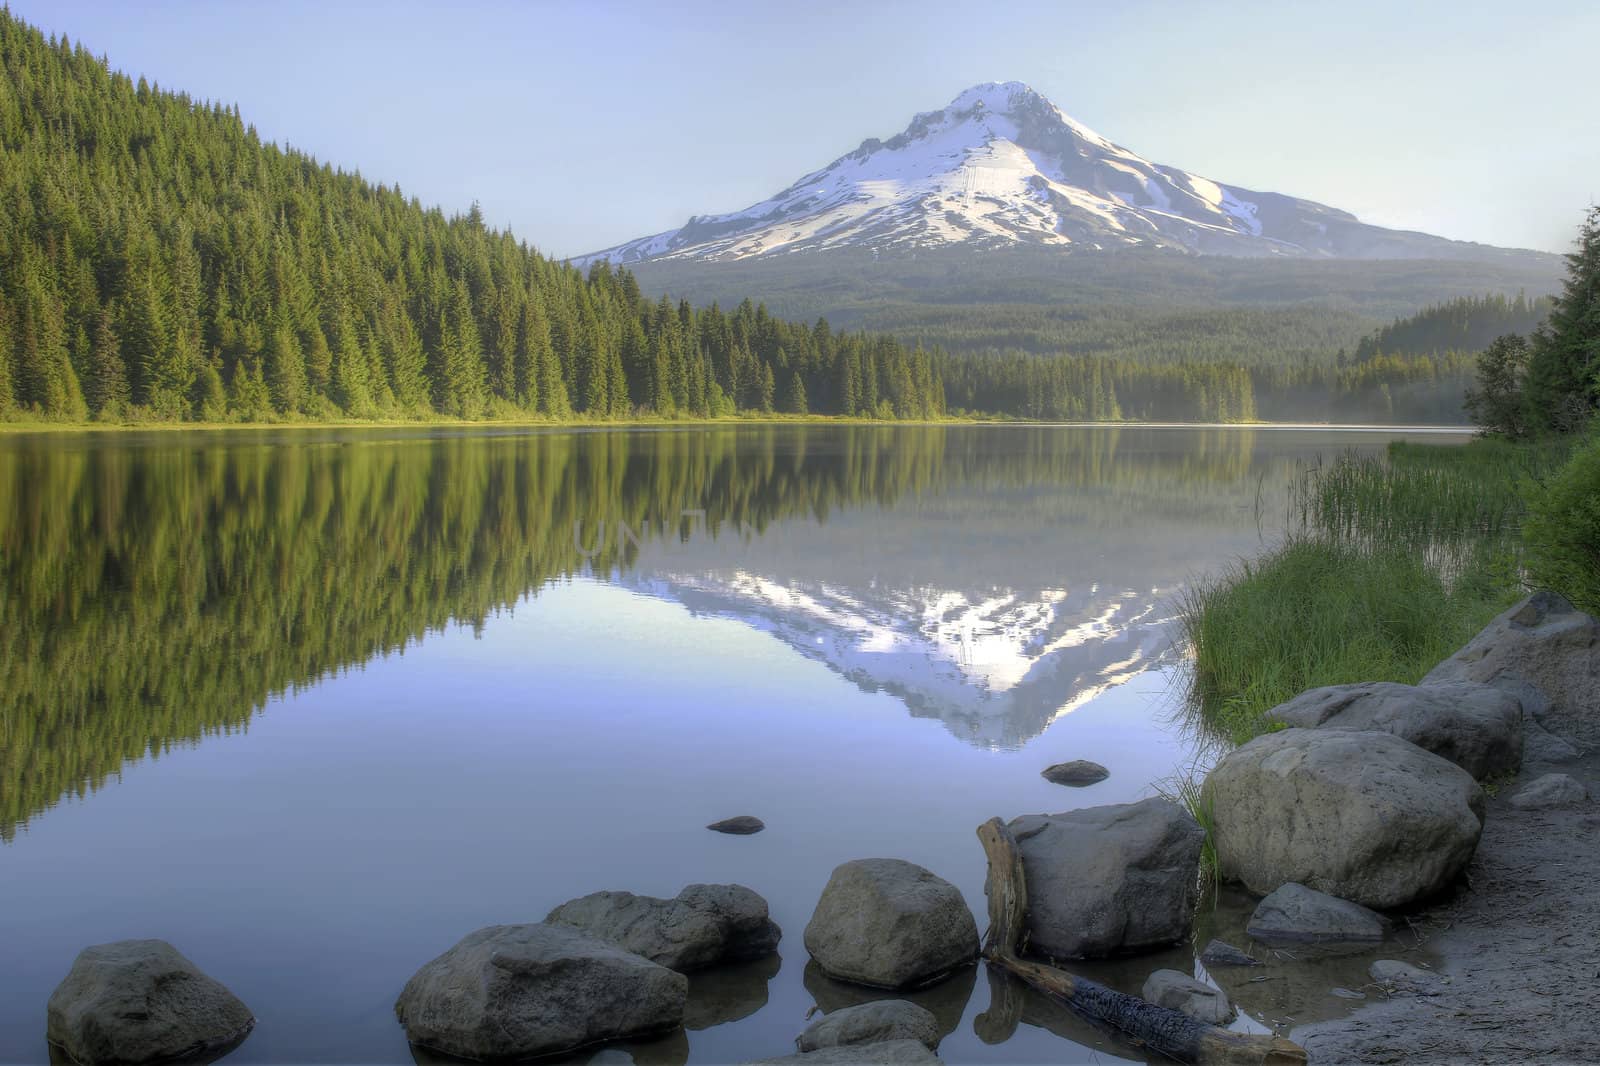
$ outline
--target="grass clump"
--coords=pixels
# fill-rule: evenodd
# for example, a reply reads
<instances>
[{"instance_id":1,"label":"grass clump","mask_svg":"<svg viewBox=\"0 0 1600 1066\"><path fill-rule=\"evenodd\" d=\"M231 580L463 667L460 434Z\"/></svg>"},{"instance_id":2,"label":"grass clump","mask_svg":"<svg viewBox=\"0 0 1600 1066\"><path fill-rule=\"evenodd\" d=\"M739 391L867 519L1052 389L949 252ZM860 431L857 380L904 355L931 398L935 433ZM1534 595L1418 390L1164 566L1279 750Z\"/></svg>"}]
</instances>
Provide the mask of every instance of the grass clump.
<instances>
[{"instance_id":1,"label":"grass clump","mask_svg":"<svg viewBox=\"0 0 1600 1066\"><path fill-rule=\"evenodd\" d=\"M1450 584L1419 554L1391 546L1362 546L1321 537L1299 536L1258 560L1244 562L1216 580L1191 587L1181 611L1184 634L1195 654L1191 693L1206 731L1240 744L1270 728L1269 710L1311 687L1379 680L1414 683L1516 598L1515 581L1494 578L1492 561L1484 560L1471 579Z\"/></svg>"}]
</instances>

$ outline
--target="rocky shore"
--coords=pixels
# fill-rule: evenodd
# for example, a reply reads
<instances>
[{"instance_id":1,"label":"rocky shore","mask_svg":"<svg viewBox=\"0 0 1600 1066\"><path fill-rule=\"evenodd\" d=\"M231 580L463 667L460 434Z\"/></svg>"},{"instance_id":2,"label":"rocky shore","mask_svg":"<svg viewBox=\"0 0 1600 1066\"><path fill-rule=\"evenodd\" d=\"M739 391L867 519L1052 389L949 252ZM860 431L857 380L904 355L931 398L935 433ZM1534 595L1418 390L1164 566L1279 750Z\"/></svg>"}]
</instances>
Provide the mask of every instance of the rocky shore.
<instances>
[{"instance_id":1,"label":"rocky shore","mask_svg":"<svg viewBox=\"0 0 1600 1066\"><path fill-rule=\"evenodd\" d=\"M1582 1060L1592 1057L1592 1018L1600 1016L1600 850L1592 846L1600 821L1594 802L1600 742L1600 622L1540 593L1515 606L1417 686L1370 683L1310 691L1274 711L1275 728L1222 757L1199 793L1203 821L1166 798L990 821L978 830L990 866L986 939L961 891L932 871L896 858L860 858L835 868L803 933L807 984L822 1011L767 1063L936 1063L939 1043L960 1021L980 956L990 961L991 1008L976 1023L985 1041L1003 1041L1030 1009L1022 985L1091 1026L1187 1062L1328 1062ZM670 900L607 890L565 902L539 922L483 927L421 967L401 989L394 1012L419 1058L514 1062L698 1028L692 982L773 958L783 936L761 895L742 885L691 885ZM49 1001L47 1038L57 1054L78 1063L211 1061L241 1044L256 1022L246 1005L164 942L144 939L86 948ZM1201 863L1209 844L1224 892L1247 892L1256 900L1241 928L1197 921ZM1144 962L1138 996L1084 976L1106 959ZM1369 1002L1349 1016L1318 1021L1296 999L1330 995ZM1075 785L1092 763L1053 766L1046 776ZM1239 1032L1241 1011L1267 1023L1276 1036ZM717 830L748 833L761 823L749 817Z\"/></svg>"}]
</instances>

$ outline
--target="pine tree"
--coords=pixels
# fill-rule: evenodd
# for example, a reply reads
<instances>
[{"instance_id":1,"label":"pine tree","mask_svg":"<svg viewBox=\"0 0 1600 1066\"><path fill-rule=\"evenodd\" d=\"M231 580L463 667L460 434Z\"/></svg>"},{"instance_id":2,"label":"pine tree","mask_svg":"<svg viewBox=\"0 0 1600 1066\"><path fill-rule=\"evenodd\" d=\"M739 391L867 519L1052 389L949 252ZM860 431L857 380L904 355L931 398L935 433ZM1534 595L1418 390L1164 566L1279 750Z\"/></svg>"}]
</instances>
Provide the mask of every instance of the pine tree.
<instances>
[{"instance_id":1,"label":"pine tree","mask_svg":"<svg viewBox=\"0 0 1600 1066\"><path fill-rule=\"evenodd\" d=\"M292 329L285 323L279 325L273 332L268 353L265 375L273 408L279 413L292 415L301 412L308 399L308 387L304 359L297 337Z\"/></svg>"},{"instance_id":2,"label":"pine tree","mask_svg":"<svg viewBox=\"0 0 1600 1066\"><path fill-rule=\"evenodd\" d=\"M102 309L96 317L94 333L90 343L90 353L88 367L84 382L86 398L90 412L97 417L116 417L122 414L130 401L131 392L118 340L113 327L113 318L109 309Z\"/></svg>"},{"instance_id":3,"label":"pine tree","mask_svg":"<svg viewBox=\"0 0 1600 1066\"><path fill-rule=\"evenodd\" d=\"M763 413L773 413L775 406L775 382L771 364L764 364L761 371L761 382L758 403L758 409Z\"/></svg>"},{"instance_id":4,"label":"pine tree","mask_svg":"<svg viewBox=\"0 0 1600 1066\"><path fill-rule=\"evenodd\" d=\"M1580 231L1577 249L1567 256L1568 272L1561 294L1555 298L1546 324L1534 334L1525 383L1531 424L1554 432L1572 432L1586 424L1600 407L1600 204L1590 208Z\"/></svg>"},{"instance_id":5,"label":"pine tree","mask_svg":"<svg viewBox=\"0 0 1600 1066\"><path fill-rule=\"evenodd\" d=\"M790 413L804 415L808 413L807 395L803 381L798 371L794 371L791 375L786 394L785 409Z\"/></svg>"}]
</instances>

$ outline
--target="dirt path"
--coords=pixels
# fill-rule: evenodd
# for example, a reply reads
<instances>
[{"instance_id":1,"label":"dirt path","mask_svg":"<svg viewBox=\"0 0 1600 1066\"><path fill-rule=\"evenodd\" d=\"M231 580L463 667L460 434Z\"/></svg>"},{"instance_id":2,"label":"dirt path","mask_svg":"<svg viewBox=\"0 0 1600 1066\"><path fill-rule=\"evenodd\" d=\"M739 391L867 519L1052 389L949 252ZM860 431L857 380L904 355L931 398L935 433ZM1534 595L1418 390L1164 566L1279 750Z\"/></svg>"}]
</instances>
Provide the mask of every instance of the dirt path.
<instances>
[{"instance_id":1,"label":"dirt path","mask_svg":"<svg viewBox=\"0 0 1600 1066\"><path fill-rule=\"evenodd\" d=\"M1600 756L1590 754L1572 763L1527 768L1520 780L1491 799L1483 837L1469 872L1471 889L1416 919L1427 949L1444 960L1438 969L1453 980L1438 997L1397 997L1359 1009L1344 1019L1302 1026L1291 1034L1320 1066L1348 1063L1587 1063L1600 1062L1600 802ZM1589 788L1592 800L1573 809L1521 812L1506 801L1521 783L1551 769L1573 775Z\"/></svg>"}]
</instances>

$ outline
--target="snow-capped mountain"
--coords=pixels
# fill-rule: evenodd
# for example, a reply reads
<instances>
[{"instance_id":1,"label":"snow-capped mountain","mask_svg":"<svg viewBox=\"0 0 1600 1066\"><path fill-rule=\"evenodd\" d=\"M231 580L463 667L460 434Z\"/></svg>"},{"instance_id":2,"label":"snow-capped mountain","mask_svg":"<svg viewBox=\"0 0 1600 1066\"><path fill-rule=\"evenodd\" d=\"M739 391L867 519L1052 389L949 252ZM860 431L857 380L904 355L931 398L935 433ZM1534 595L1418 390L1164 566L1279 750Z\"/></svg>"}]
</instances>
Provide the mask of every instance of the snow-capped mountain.
<instances>
[{"instance_id":1,"label":"snow-capped mountain","mask_svg":"<svg viewBox=\"0 0 1600 1066\"><path fill-rule=\"evenodd\" d=\"M1036 91L1018 82L980 84L960 94L944 109L917 115L903 132L887 141L872 140L762 202L735 213L693 217L681 228L629 242L574 260L582 265L600 259L622 264L665 259L723 261L780 253L845 248L913 250L949 246L1041 245L1080 250L1152 245L1203 253L1381 258L1451 257L1499 250L1362 224L1351 214L1312 201L1230 185L1147 160L1077 122Z\"/></svg>"}]
</instances>

